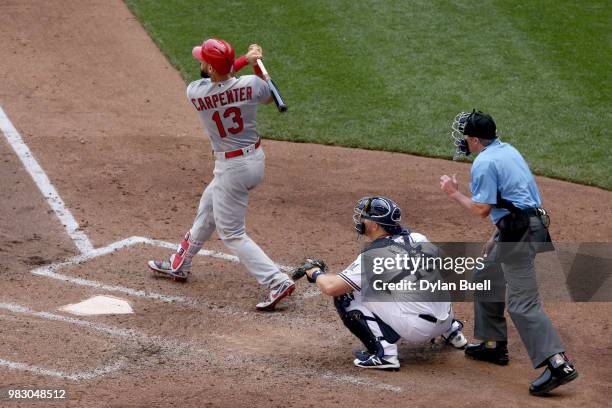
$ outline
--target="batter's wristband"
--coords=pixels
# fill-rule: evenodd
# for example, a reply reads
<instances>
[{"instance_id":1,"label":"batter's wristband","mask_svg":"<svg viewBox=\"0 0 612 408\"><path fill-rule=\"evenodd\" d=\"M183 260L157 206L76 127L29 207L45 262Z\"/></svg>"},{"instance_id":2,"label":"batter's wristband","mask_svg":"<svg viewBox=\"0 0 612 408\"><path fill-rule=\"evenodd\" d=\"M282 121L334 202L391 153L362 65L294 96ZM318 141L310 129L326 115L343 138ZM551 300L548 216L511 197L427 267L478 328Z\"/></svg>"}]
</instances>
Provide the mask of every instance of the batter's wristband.
<instances>
[{"instance_id":1,"label":"batter's wristband","mask_svg":"<svg viewBox=\"0 0 612 408\"><path fill-rule=\"evenodd\" d=\"M236 72L240 71L243 68L248 65L248 60L246 56L247 55L243 55L234 61L233 68L235 73Z\"/></svg>"},{"instance_id":2,"label":"batter's wristband","mask_svg":"<svg viewBox=\"0 0 612 408\"><path fill-rule=\"evenodd\" d=\"M312 282L315 283L316 283L317 278L324 273L319 269L312 273L311 278Z\"/></svg>"}]
</instances>

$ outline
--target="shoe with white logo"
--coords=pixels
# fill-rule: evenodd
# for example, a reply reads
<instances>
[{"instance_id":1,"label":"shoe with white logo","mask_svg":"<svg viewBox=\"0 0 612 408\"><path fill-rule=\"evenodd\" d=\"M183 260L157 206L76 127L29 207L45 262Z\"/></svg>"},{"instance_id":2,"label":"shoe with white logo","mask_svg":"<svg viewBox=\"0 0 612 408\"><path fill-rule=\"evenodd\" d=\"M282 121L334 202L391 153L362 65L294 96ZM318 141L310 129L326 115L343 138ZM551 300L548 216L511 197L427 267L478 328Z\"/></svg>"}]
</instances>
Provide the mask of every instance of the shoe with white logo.
<instances>
[{"instance_id":1,"label":"shoe with white logo","mask_svg":"<svg viewBox=\"0 0 612 408\"><path fill-rule=\"evenodd\" d=\"M565 362L558 367L553 367L549 362L548 366L538 378L532 382L529 388L529 394L536 396L542 396L547 394L554 389L571 381L578 377L578 373L571 362L566 360Z\"/></svg>"},{"instance_id":2,"label":"shoe with white logo","mask_svg":"<svg viewBox=\"0 0 612 408\"><path fill-rule=\"evenodd\" d=\"M274 310L276 304L284 298L292 294L295 289L295 283L289 279L276 286L272 288L269 294L265 300L261 302L256 305L256 309L260 311L269 311Z\"/></svg>"},{"instance_id":3,"label":"shoe with white logo","mask_svg":"<svg viewBox=\"0 0 612 408\"><path fill-rule=\"evenodd\" d=\"M452 332L446 337L443 335L441 336L444 342L448 344L457 349L465 349L468 342L462 332L463 324L460 320L453 320L452 327Z\"/></svg>"},{"instance_id":4,"label":"shoe with white logo","mask_svg":"<svg viewBox=\"0 0 612 408\"><path fill-rule=\"evenodd\" d=\"M375 354L371 354L367 359L363 360L359 358L354 360L354 365L361 368L369 368L380 369L388 371L399 371L400 365L399 361L397 356L385 356L379 357Z\"/></svg>"},{"instance_id":5,"label":"shoe with white logo","mask_svg":"<svg viewBox=\"0 0 612 408\"><path fill-rule=\"evenodd\" d=\"M176 280L186 281L189 275L191 267L190 263L183 262L183 260L179 258L177 254L173 254L168 260L150 260L148 263L149 268L155 272L172 278ZM178 268L173 268L173 264L178 264Z\"/></svg>"}]
</instances>

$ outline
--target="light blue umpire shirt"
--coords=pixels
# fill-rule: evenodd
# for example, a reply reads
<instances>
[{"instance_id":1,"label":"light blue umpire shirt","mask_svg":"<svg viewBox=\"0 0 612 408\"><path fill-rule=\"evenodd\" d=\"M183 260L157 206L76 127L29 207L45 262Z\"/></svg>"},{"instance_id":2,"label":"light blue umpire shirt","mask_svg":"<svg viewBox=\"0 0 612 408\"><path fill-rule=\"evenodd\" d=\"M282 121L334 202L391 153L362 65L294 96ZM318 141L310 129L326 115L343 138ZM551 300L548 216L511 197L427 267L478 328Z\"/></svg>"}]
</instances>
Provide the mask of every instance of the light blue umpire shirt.
<instances>
[{"instance_id":1,"label":"light blue umpire shirt","mask_svg":"<svg viewBox=\"0 0 612 408\"><path fill-rule=\"evenodd\" d=\"M541 207L541 198L534 177L522 155L511 145L496 139L479 154L474 161L471 170L471 186L472 198L473 202L493 205L497 204L497 191L501 193L502 198L511 202L516 207L521 209L536 208ZM493 207L489 215L494 225L510 212L506 209Z\"/></svg>"}]
</instances>

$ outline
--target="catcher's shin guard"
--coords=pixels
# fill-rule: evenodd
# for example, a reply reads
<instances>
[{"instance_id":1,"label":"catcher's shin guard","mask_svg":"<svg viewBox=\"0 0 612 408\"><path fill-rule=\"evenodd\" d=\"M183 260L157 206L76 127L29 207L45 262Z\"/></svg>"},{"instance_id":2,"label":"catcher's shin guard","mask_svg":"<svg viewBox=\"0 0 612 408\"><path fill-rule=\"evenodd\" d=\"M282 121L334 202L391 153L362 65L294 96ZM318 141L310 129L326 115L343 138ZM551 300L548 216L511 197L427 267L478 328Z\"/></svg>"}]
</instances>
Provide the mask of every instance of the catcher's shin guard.
<instances>
[{"instance_id":1,"label":"catcher's shin guard","mask_svg":"<svg viewBox=\"0 0 612 408\"><path fill-rule=\"evenodd\" d=\"M350 295L346 294L334 298L334 304L339 315L344 324L349 330L354 335L364 344L369 354L380 357L384 357L384 349L380 341L372 332L368 325L366 316L361 311L357 310L347 311L346 309L352 299Z\"/></svg>"}]
</instances>

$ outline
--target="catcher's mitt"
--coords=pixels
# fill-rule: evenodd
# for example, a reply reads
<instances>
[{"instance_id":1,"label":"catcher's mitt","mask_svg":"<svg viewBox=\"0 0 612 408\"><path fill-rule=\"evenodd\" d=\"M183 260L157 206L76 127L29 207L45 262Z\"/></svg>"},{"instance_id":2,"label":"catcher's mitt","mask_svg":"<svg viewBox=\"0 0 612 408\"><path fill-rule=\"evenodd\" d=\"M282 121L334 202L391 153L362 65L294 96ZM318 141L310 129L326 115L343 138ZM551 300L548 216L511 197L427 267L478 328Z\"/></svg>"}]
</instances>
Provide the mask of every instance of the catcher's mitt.
<instances>
[{"instance_id":1,"label":"catcher's mitt","mask_svg":"<svg viewBox=\"0 0 612 408\"><path fill-rule=\"evenodd\" d=\"M314 268L319 268L323 272L325 272L327 267L324 261L320 259L306 259L306 262L296 268L292 272L292 276L291 276L294 281L299 279L305 276L307 270ZM312 283L315 282L307 276L308 281Z\"/></svg>"}]
</instances>

